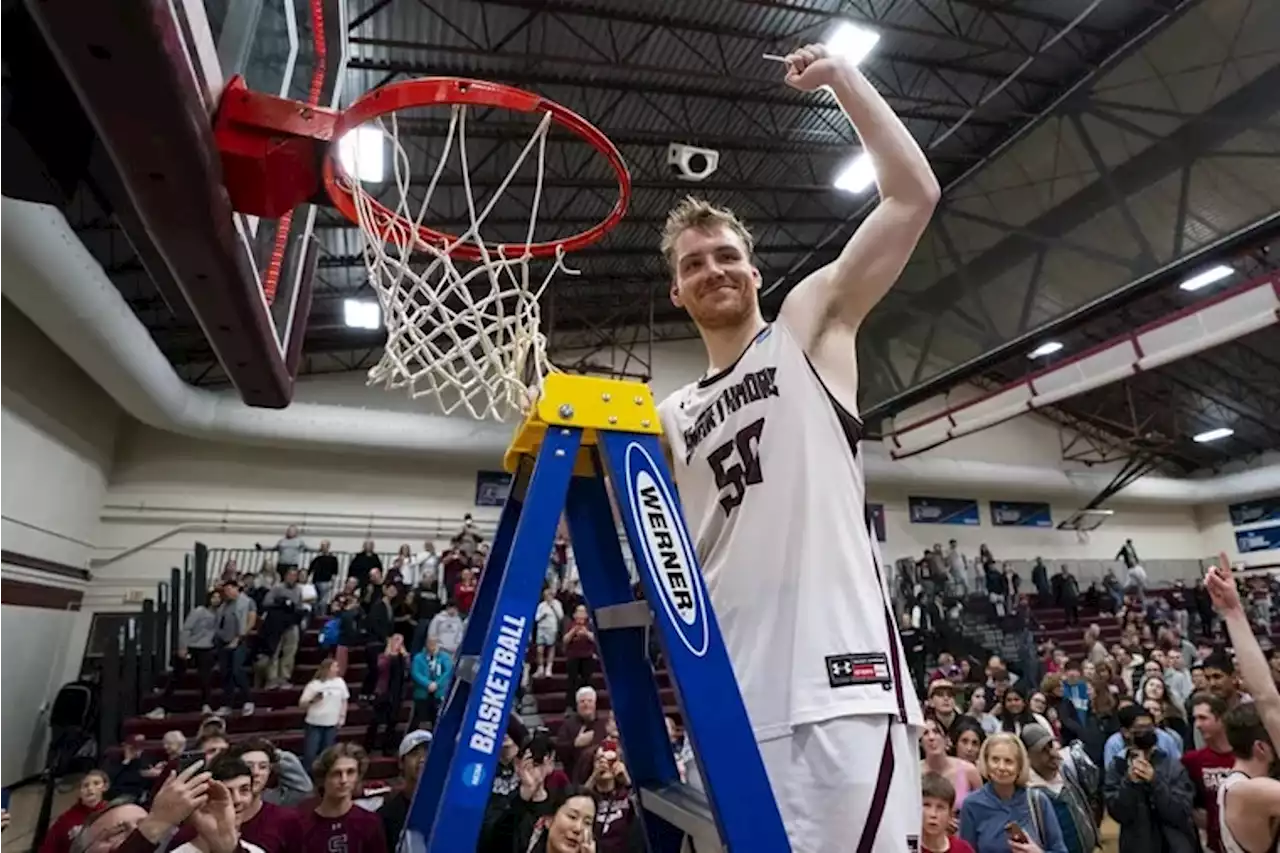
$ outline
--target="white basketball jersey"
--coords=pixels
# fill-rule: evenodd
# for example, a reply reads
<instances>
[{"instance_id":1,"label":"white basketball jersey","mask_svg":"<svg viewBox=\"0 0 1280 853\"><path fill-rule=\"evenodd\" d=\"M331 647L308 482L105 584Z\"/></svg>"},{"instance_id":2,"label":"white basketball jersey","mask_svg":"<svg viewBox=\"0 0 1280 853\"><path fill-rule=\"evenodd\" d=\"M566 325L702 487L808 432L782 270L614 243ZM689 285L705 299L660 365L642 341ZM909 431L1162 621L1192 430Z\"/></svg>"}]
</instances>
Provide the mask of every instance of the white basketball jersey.
<instances>
[{"instance_id":1,"label":"white basketball jersey","mask_svg":"<svg viewBox=\"0 0 1280 853\"><path fill-rule=\"evenodd\" d=\"M719 624L758 740L786 735L792 727L847 715L887 714L919 726L923 721L890 608L885 573L867 517L864 474L859 454L862 424L831 397L786 324L779 322L765 328L731 367L675 392L659 406L665 434L673 451L675 480Z\"/></svg>"},{"instance_id":2,"label":"white basketball jersey","mask_svg":"<svg viewBox=\"0 0 1280 853\"><path fill-rule=\"evenodd\" d=\"M1216 792L1220 835L1225 853L1249 853L1235 838L1231 832L1226 820L1226 794L1235 784L1251 777L1240 771L1232 771L1221 779ZM1268 853L1280 853L1280 837L1272 840Z\"/></svg>"}]
</instances>

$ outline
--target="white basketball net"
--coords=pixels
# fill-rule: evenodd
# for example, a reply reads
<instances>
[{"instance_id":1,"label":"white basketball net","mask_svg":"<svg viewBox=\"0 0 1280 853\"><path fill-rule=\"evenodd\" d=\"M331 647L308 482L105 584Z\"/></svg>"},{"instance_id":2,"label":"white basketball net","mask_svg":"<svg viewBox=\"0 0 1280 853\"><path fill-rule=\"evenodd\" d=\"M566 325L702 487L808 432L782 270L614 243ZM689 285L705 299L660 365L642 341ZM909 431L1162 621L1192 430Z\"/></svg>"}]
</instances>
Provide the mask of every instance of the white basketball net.
<instances>
[{"instance_id":1,"label":"white basketball net","mask_svg":"<svg viewBox=\"0 0 1280 853\"><path fill-rule=\"evenodd\" d=\"M388 223L373 210L371 197L358 182L345 175L342 180L355 199L363 240L363 252L371 284L377 294L388 338L383 357L368 373L369 384L407 390L412 397L435 396L446 415L462 408L474 418L502 420L515 413L553 367L547 357L546 338L541 329L540 298L555 273L579 274L565 265L562 251L549 261L550 268L540 275L531 270L528 246L532 245L542 191L547 139L553 116L546 112L509 172L483 208L477 211L467 155L465 105L454 105L442 151L425 192L413 187L409 154L401 142L395 113L374 124L391 143L393 177L399 194L398 203L385 205L401 218ZM529 225L523 246L507 244L501 253L483 243L479 230L536 145L537 175ZM470 226L447 246L428 245L418 238L417 226L422 225L456 139ZM482 259L471 263L450 256L460 243L478 246Z\"/></svg>"}]
</instances>

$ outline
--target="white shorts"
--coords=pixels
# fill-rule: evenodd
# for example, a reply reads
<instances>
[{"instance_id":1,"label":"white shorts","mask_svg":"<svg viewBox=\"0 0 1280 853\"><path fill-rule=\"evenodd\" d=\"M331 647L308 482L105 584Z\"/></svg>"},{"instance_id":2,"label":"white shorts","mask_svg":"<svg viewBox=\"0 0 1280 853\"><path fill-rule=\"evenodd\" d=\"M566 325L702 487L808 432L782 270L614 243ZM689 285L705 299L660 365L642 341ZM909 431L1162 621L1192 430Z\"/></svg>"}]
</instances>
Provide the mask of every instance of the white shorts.
<instances>
[{"instance_id":1,"label":"white shorts","mask_svg":"<svg viewBox=\"0 0 1280 853\"><path fill-rule=\"evenodd\" d=\"M918 730L885 716L848 716L797 727L788 735L758 743L759 747L794 853L916 853L922 817ZM702 788L695 766L689 767L690 784Z\"/></svg>"}]
</instances>

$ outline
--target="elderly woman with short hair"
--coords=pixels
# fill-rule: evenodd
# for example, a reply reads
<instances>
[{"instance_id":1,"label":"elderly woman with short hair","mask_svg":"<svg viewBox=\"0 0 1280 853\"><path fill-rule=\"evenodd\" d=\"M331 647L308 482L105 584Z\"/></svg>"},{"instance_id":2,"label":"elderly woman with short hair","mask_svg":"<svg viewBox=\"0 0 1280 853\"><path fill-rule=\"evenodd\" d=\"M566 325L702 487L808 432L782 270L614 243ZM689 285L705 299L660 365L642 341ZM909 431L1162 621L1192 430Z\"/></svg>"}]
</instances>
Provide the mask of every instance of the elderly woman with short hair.
<instances>
[{"instance_id":1,"label":"elderly woman with short hair","mask_svg":"<svg viewBox=\"0 0 1280 853\"><path fill-rule=\"evenodd\" d=\"M1025 747L1016 735L1002 731L986 739L979 755L978 768L987 783L966 797L960 815L960 836L979 853L1068 853L1054 809L1042 793L1027 787L1030 767Z\"/></svg>"}]
</instances>

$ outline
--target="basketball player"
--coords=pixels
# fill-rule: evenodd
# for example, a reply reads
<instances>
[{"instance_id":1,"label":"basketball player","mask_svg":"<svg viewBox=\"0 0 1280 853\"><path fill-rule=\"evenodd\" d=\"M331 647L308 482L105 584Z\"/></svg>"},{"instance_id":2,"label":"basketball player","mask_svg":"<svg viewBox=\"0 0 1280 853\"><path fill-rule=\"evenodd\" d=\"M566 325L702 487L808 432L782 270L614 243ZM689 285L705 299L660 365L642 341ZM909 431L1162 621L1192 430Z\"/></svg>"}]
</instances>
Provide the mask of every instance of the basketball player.
<instances>
[{"instance_id":1,"label":"basketball player","mask_svg":"<svg viewBox=\"0 0 1280 853\"><path fill-rule=\"evenodd\" d=\"M868 527L856 401L858 386L855 343L860 324L900 274L929 221L941 191L928 163L906 128L853 64L813 44L787 56L786 83L803 92L829 87L857 130L874 165L881 199L835 261L801 281L787 297L774 324L765 323L757 301L762 275L753 262L751 233L731 212L691 198L679 204L668 217L662 247L672 271L671 300L691 315L706 347L710 367L703 379L676 392L659 406L679 491L714 607L793 850L808 853L847 850L863 853L906 853L917 848L922 815L917 739L923 721L888 604L884 570Z\"/></svg>"},{"instance_id":2,"label":"basketball player","mask_svg":"<svg viewBox=\"0 0 1280 853\"><path fill-rule=\"evenodd\" d=\"M1227 630L1236 655L1236 667L1253 701L1240 703L1224 717L1227 739L1236 758L1232 771L1219 780L1217 795L1220 836L1225 853L1280 853L1280 727L1280 694L1241 603L1229 562L1224 554L1219 557L1220 564L1209 569L1205 579L1205 586Z\"/></svg>"}]
</instances>

